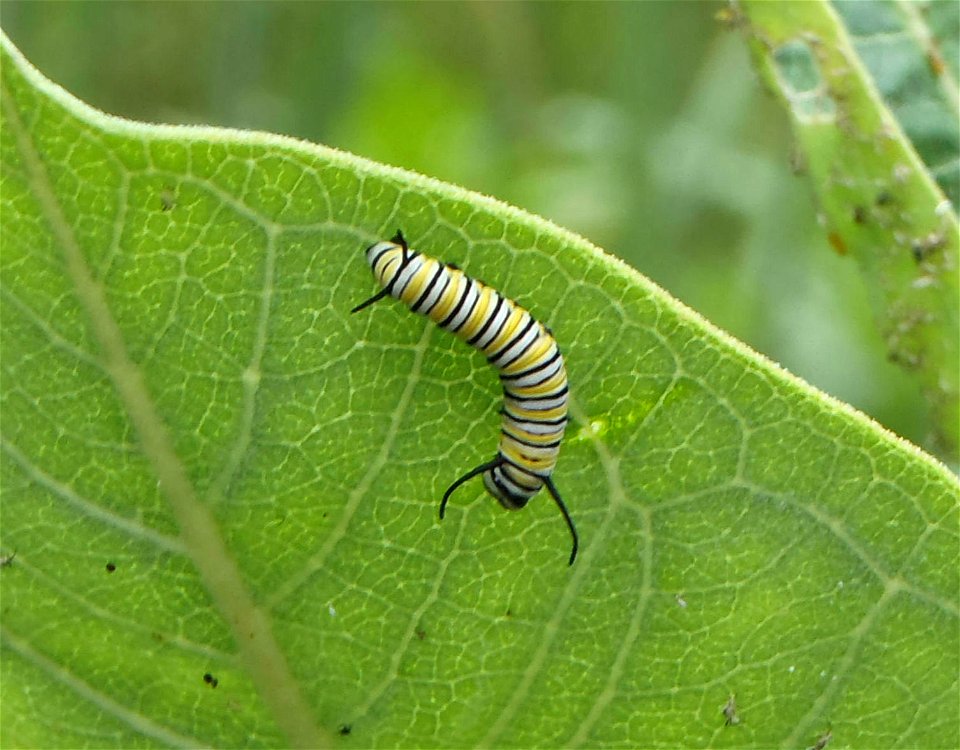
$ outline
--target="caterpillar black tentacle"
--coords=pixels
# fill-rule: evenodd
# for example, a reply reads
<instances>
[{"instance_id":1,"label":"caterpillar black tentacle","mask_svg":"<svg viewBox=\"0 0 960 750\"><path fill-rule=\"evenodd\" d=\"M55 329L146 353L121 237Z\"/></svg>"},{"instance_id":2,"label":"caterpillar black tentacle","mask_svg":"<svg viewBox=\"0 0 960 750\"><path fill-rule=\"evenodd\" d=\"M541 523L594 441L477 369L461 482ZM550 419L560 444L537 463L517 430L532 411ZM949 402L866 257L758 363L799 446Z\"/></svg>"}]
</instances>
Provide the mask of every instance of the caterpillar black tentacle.
<instances>
[{"instance_id":1,"label":"caterpillar black tentacle","mask_svg":"<svg viewBox=\"0 0 960 750\"><path fill-rule=\"evenodd\" d=\"M481 464L468 472L459 478L445 491L439 507L439 519L444 519L446 505L451 495L457 488L470 479L500 465L502 461L499 456L488 462Z\"/></svg>"},{"instance_id":2,"label":"caterpillar black tentacle","mask_svg":"<svg viewBox=\"0 0 960 750\"><path fill-rule=\"evenodd\" d=\"M399 230L391 240L378 242L368 248L365 255L382 290L351 310L355 313L390 295L481 351L499 372L504 394L500 440L496 457L461 476L445 492L438 511L442 520L450 495L467 480L482 474L485 488L503 507L512 510L523 508L544 485L565 519L573 541L569 564L574 562L580 545L575 525L551 477L567 421L568 384L563 358L551 331L517 303L453 266L411 250Z\"/></svg>"}]
</instances>

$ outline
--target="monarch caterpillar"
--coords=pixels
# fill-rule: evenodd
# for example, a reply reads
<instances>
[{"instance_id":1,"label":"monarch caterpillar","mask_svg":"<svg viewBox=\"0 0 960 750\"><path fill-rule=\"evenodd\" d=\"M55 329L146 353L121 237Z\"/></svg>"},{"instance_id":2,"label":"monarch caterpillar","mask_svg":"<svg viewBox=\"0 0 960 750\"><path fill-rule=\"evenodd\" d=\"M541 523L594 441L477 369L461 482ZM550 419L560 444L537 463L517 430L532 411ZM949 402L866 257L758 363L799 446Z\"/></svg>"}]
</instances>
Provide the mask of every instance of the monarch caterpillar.
<instances>
[{"instance_id":1,"label":"monarch caterpillar","mask_svg":"<svg viewBox=\"0 0 960 750\"><path fill-rule=\"evenodd\" d=\"M521 509L545 485L562 514L572 536L572 549L568 565L572 565L578 552L578 537L573 521L551 478L567 420L568 383L563 358L551 333L521 306L454 267L410 249L400 231L389 241L378 242L366 249L366 258L382 290L350 311L355 313L389 295L404 302L412 311L423 315L481 351L499 372L504 394L500 440L496 457L461 476L444 493L438 514L442 520L451 494L469 479L482 474L485 488L507 510Z\"/></svg>"}]
</instances>

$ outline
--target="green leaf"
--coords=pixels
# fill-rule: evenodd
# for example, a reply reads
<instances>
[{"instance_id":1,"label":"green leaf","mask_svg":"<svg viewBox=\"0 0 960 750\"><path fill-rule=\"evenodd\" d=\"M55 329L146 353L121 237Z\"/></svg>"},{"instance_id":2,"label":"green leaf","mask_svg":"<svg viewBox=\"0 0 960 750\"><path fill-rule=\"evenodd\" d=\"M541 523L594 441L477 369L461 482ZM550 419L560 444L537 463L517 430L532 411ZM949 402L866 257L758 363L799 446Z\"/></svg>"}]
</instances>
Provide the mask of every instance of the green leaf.
<instances>
[{"instance_id":1,"label":"green leaf","mask_svg":"<svg viewBox=\"0 0 960 750\"><path fill-rule=\"evenodd\" d=\"M761 75L786 108L794 128L801 166L809 175L830 242L837 252L855 257L869 291L877 323L891 359L915 374L933 411L939 434L933 437L945 454L955 458L960 434L960 240L956 210L960 191L960 123L957 116L957 3L845 2L766 3L749 0L741 3L742 19Z\"/></svg>"},{"instance_id":2,"label":"green leaf","mask_svg":"<svg viewBox=\"0 0 960 750\"><path fill-rule=\"evenodd\" d=\"M331 150L264 134L138 125L96 113L41 77L3 38L2 101L2 517L2 587L0 745L11 746L490 746L805 746L830 730L837 745L950 747L958 745L958 484L944 467L855 412L808 387L721 333L626 266L569 233L488 198ZM583 537L580 559L569 569L567 532L553 504L539 498L521 513L504 513L475 482L456 495L442 524L435 515L445 486L495 451L499 397L496 375L464 345L393 303L348 315L375 288L361 251L399 227L422 249L461 266L526 304L551 326L565 350L574 396L572 422L555 477Z\"/></svg>"}]
</instances>

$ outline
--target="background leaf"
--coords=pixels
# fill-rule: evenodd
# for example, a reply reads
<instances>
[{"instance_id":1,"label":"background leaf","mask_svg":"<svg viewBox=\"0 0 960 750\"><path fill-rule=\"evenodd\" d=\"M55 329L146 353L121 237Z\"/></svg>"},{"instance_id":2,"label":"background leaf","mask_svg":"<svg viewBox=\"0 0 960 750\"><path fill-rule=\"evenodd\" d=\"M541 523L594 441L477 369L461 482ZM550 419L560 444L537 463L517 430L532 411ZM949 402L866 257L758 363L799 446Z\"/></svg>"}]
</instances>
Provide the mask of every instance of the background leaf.
<instances>
[{"instance_id":1,"label":"background leaf","mask_svg":"<svg viewBox=\"0 0 960 750\"><path fill-rule=\"evenodd\" d=\"M749 38L763 78L785 105L793 123L804 168L809 172L832 245L838 253L854 255L863 273L890 359L916 374L934 408L944 452L956 456L960 415L960 240L956 213L960 183L960 122L958 118L956 39L958 6L954 3L934 3L925 8L913 3L885 2L868 3L824 2L778 4L742 3ZM940 51L940 36L955 43L945 58Z\"/></svg>"},{"instance_id":2,"label":"background leaf","mask_svg":"<svg viewBox=\"0 0 960 750\"><path fill-rule=\"evenodd\" d=\"M545 222L474 194L318 147L265 135L141 126L94 113L40 77L5 40L2 73L3 547L18 554L3 570L3 745L333 745L810 745L829 725L838 744L953 746L957 739L957 484L941 465L744 349L617 261ZM360 251L399 225L422 248L454 261L526 303L553 328L567 353L576 404L557 477L584 538L582 559L566 568L566 529L548 502L505 515L474 486L438 526L435 501L454 475L493 451L498 397L495 376L458 343L393 305L351 317L345 312L374 288ZM308 705L304 716L278 708L278 690ZM733 693L740 722L726 726L723 711Z\"/></svg>"}]
</instances>

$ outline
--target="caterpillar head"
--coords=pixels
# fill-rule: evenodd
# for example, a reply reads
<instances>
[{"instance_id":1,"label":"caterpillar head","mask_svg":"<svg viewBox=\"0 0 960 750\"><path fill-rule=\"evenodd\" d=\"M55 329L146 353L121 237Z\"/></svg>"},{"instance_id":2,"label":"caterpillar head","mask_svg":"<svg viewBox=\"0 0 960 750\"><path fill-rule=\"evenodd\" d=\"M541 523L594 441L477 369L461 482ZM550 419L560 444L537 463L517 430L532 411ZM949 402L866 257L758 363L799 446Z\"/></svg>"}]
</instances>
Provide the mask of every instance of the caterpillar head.
<instances>
[{"instance_id":1,"label":"caterpillar head","mask_svg":"<svg viewBox=\"0 0 960 750\"><path fill-rule=\"evenodd\" d=\"M507 510L518 510L524 507L536 491L519 493L506 486L500 471L500 466L496 466L483 473L483 482L486 490L492 496Z\"/></svg>"}]
</instances>

